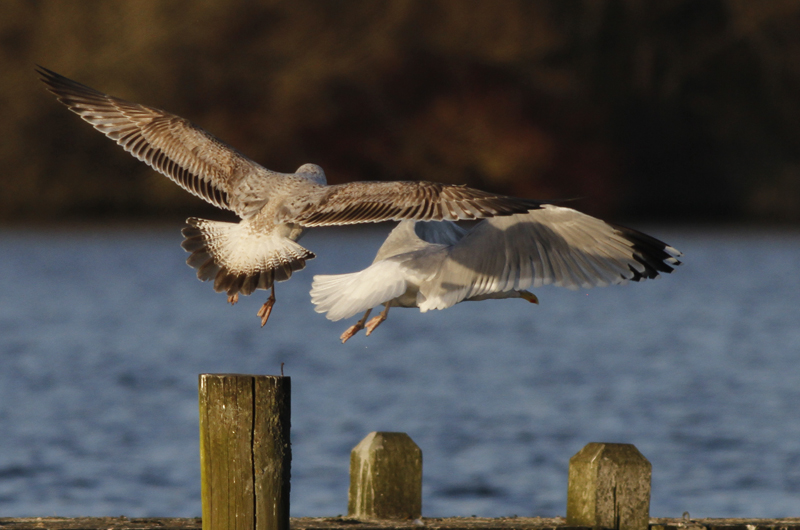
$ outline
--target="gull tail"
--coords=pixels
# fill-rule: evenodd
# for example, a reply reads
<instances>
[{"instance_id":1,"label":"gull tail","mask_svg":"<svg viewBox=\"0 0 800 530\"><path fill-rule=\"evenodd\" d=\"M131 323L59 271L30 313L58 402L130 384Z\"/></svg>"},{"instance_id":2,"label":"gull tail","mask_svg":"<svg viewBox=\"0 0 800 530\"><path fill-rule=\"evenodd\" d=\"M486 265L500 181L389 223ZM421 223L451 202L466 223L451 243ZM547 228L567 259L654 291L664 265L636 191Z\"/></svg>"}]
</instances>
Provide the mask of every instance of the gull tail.
<instances>
[{"instance_id":1,"label":"gull tail","mask_svg":"<svg viewBox=\"0 0 800 530\"><path fill-rule=\"evenodd\" d=\"M277 234L267 234L253 231L247 221L233 223L213 221L190 217L187 221L188 226L181 231L185 239L181 246L191 254L186 263L196 269L198 278L203 281L214 280L214 291L227 293L234 301L237 294L249 295L257 289L270 289L274 282L288 280L295 271L304 269L306 259L313 259L315 255L292 240Z\"/></svg>"},{"instance_id":2,"label":"gull tail","mask_svg":"<svg viewBox=\"0 0 800 530\"><path fill-rule=\"evenodd\" d=\"M319 313L326 313L328 320L337 321L367 310L400 296L406 291L407 285L399 263L391 260L380 261L361 271L347 274L331 275L318 275L314 276L310 293L312 302L315 306L315 311Z\"/></svg>"}]
</instances>

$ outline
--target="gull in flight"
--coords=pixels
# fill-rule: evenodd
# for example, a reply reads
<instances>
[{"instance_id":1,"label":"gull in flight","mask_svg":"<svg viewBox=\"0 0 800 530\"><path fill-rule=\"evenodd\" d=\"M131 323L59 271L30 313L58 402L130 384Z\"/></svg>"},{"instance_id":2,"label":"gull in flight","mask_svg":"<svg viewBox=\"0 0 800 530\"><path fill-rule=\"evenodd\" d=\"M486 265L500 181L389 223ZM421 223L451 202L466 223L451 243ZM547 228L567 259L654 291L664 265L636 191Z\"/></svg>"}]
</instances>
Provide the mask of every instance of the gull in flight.
<instances>
[{"instance_id":1,"label":"gull in flight","mask_svg":"<svg viewBox=\"0 0 800 530\"><path fill-rule=\"evenodd\" d=\"M315 164L304 164L294 173L280 173L264 168L185 119L158 109L126 101L100 92L39 66L38 72L47 88L68 108L135 157L172 180L187 191L220 208L231 210L241 218L240 222L232 223L190 218L182 232L185 238L181 246L191 254L187 261L203 282L213 280L215 291L227 293L229 303L236 303L239 294L248 295L257 289L271 290L270 297L258 312L264 326L275 302L274 281L286 281L316 255L296 243L306 229L312 227L411 219L445 221L482 218L520 213L539 206L539 202L493 194L462 186L419 181L401 182L357 182L328 186L323 169Z\"/></svg>"},{"instance_id":2,"label":"gull in flight","mask_svg":"<svg viewBox=\"0 0 800 530\"><path fill-rule=\"evenodd\" d=\"M365 327L367 336L388 317L389 307L418 307L421 312L448 308L463 301L516 298L538 303L537 297L527 289L549 284L573 289L612 285L660 277L659 273L669 273L680 263L678 250L650 236L634 230L610 224L572 209L546 204L526 213L482 220L468 231L451 222L429 223L406 220L399 223L380 248L372 264L362 271L347 274L314 276L311 297L315 310L333 321L351 317L363 311L363 317L340 336L343 343ZM372 309L381 304L385 306L381 314L366 322Z\"/></svg>"}]
</instances>

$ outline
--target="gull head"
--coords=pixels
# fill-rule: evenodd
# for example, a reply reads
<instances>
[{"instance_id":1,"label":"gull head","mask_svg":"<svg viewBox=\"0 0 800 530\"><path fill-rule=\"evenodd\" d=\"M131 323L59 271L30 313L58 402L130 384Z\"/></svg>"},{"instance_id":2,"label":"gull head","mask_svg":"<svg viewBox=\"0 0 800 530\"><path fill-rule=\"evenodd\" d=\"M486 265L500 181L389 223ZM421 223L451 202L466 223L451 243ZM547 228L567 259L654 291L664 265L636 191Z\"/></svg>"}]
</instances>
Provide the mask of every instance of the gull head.
<instances>
[{"instance_id":1,"label":"gull head","mask_svg":"<svg viewBox=\"0 0 800 530\"><path fill-rule=\"evenodd\" d=\"M518 291L521 298L528 301L528 302L536 304L539 304L538 297L534 294L526 290L520 290L522 291Z\"/></svg>"},{"instance_id":2,"label":"gull head","mask_svg":"<svg viewBox=\"0 0 800 530\"><path fill-rule=\"evenodd\" d=\"M295 174L308 179L318 184L324 185L327 183L324 171L321 167L315 164L308 163L301 166L296 170Z\"/></svg>"}]
</instances>

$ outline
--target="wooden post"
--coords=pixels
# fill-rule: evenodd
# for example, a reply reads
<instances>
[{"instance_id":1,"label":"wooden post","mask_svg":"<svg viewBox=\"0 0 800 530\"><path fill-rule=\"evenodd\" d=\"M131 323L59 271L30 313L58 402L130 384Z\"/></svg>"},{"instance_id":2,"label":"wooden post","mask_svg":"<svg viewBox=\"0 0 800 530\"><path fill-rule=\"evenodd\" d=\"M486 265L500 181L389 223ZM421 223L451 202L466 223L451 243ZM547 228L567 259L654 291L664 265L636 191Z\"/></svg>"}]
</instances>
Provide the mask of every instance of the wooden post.
<instances>
[{"instance_id":1,"label":"wooden post","mask_svg":"<svg viewBox=\"0 0 800 530\"><path fill-rule=\"evenodd\" d=\"M351 452L348 514L355 517L381 519L417 519L421 517L422 494L422 452L407 434L396 432L372 432L361 441Z\"/></svg>"},{"instance_id":2,"label":"wooden post","mask_svg":"<svg viewBox=\"0 0 800 530\"><path fill-rule=\"evenodd\" d=\"M225 374L199 374L200 447L202 508L202 530L289 530L289 506L291 453L290 438L290 377Z\"/></svg>"},{"instance_id":3,"label":"wooden post","mask_svg":"<svg viewBox=\"0 0 800 530\"><path fill-rule=\"evenodd\" d=\"M605 527L620 530L648 530L649 514L651 471L651 464L632 444L619 444L589 443L570 459L568 486L567 511L567 526Z\"/></svg>"}]
</instances>

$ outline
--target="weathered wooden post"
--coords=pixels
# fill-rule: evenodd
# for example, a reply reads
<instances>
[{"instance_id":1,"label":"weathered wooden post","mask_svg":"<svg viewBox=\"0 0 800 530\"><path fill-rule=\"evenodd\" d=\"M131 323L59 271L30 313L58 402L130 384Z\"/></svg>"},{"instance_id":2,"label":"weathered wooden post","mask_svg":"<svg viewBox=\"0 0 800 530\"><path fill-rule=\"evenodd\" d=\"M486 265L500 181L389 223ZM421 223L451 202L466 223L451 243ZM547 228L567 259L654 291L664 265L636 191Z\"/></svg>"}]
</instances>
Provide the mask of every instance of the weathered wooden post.
<instances>
[{"instance_id":1,"label":"weathered wooden post","mask_svg":"<svg viewBox=\"0 0 800 530\"><path fill-rule=\"evenodd\" d=\"M396 432L372 432L361 441L351 452L348 514L353 517L383 519L417 519L421 516L422 494L422 452L407 434Z\"/></svg>"},{"instance_id":2,"label":"weathered wooden post","mask_svg":"<svg viewBox=\"0 0 800 530\"><path fill-rule=\"evenodd\" d=\"M200 445L202 510L202 530L289 530L290 465L291 461L290 430L290 377L229 374L199 374Z\"/></svg>"},{"instance_id":3,"label":"weathered wooden post","mask_svg":"<svg viewBox=\"0 0 800 530\"><path fill-rule=\"evenodd\" d=\"M567 504L567 526L605 527L620 530L647 530L649 523L649 506L650 500L651 464L632 444L589 443L570 459Z\"/></svg>"}]
</instances>

